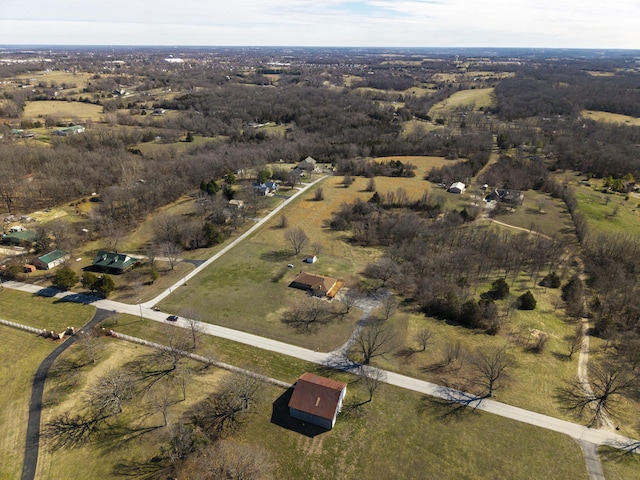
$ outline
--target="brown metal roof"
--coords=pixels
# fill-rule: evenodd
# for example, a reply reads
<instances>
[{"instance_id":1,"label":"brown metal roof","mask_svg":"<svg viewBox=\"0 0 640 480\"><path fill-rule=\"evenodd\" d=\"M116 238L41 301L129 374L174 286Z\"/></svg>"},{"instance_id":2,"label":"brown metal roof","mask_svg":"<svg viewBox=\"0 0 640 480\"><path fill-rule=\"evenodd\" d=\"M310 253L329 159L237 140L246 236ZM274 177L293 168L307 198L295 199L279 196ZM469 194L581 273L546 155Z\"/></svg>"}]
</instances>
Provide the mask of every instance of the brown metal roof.
<instances>
[{"instance_id":1,"label":"brown metal roof","mask_svg":"<svg viewBox=\"0 0 640 480\"><path fill-rule=\"evenodd\" d=\"M302 286L307 289L320 291L326 293L330 291L337 281L336 279L329 277L302 272L292 281L292 286L299 288L298 285Z\"/></svg>"},{"instance_id":2,"label":"brown metal roof","mask_svg":"<svg viewBox=\"0 0 640 480\"><path fill-rule=\"evenodd\" d=\"M312 373L307 372L300 377L297 382L288 406L297 410L304 412L323 418L331 420L335 417L340 399L341 392L346 387L346 383L319 376Z\"/></svg>"}]
</instances>

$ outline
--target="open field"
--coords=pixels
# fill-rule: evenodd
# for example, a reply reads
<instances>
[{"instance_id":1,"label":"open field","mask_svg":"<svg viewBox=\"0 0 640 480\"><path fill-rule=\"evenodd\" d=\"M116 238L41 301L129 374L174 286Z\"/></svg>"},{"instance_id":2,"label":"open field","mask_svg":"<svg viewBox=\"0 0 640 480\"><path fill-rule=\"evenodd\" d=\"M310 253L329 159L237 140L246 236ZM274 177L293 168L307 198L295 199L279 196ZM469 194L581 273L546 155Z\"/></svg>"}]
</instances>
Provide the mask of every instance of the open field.
<instances>
[{"instance_id":1,"label":"open field","mask_svg":"<svg viewBox=\"0 0 640 480\"><path fill-rule=\"evenodd\" d=\"M83 121L90 120L95 122L100 121L103 111L103 106L80 102L54 101L35 101L26 103L22 118L36 120L47 116L54 117L64 121L72 121L79 120Z\"/></svg>"},{"instance_id":2,"label":"open field","mask_svg":"<svg viewBox=\"0 0 640 480\"><path fill-rule=\"evenodd\" d=\"M472 106L474 110L491 106L493 103L493 88L485 88L481 89L464 90L456 92L448 98L438 103L432 107L429 113L430 117L435 117L440 113L449 112L462 107L468 106Z\"/></svg>"},{"instance_id":3,"label":"open field","mask_svg":"<svg viewBox=\"0 0 640 480\"><path fill-rule=\"evenodd\" d=\"M518 479L539 478L562 479L587 479L579 446L568 437L482 413L475 414L458 421L439 418L443 411L429 399L418 394L387 386L380 387L372 402L356 406L368 398L362 386L354 377L344 374L328 373L349 383L345 407L333 431L310 437L280 425L284 390L276 387L266 387L261 400L234 438L245 444L258 445L268 450L274 464L276 478L302 478L327 479L369 478L393 479L401 472L404 478L467 478ZM158 468L162 463L153 460L166 440L166 431L159 413L151 414L147 396L127 408L121 419L130 421L133 431L113 428L111 433L79 447L51 452L43 449L37 478L115 478ZM51 407L46 411L45 422L53 416L74 407L82 396L78 392L108 369L138 362L151 352L147 348L104 338L105 346L98 364L81 368L73 377L74 388L69 389L69 379L59 376L48 383L45 401ZM217 369L209 368L196 373L186 401L172 404L169 411L169 424L182 423L186 409L197 400L214 391L219 379L228 374ZM60 358L68 363L77 361L77 347L73 347ZM367 455L361 455L362 444L367 446ZM509 451L509 455L497 455L501 451ZM80 457L82 462L73 461Z\"/></svg>"},{"instance_id":4,"label":"open field","mask_svg":"<svg viewBox=\"0 0 640 480\"><path fill-rule=\"evenodd\" d=\"M640 118L633 117L621 114L617 114L608 112L588 110L581 112L581 114L584 118L596 121L611 123L615 123L627 125L638 126L640 125Z\"/></svg>"},{"instance_id":5,"label":"open field","mask_svg":"<svg viewBox=\"0 0 640 480\"><path fill-rule=\"evenodd\" d=\"M610 233L640 236L640 203L640 198L631 197L627 201L623 194L609 194L596 191L592 187L582 186L576 186L574 190L578 203L577 211L583 214L588 222L589 230L593 233Z\"/></svg>"},{"instance_id":6,"label":"open field","mask_svg":"<svg viewBox=\"0 0 640 480\"><path fill-rule=\"evenodd\" d=\"M27 332L0 325L0 332L3 344L0 350L0 383L2 390L0 397L0 480L13 480L20 477L23 463L30 395L33 378L38 367L45 357L59 345L55 342L39 337ZM3 306L0 306L1 315L6 318ZM7 292L0 293L0 301Z\"/></svg>"}]
</instances>

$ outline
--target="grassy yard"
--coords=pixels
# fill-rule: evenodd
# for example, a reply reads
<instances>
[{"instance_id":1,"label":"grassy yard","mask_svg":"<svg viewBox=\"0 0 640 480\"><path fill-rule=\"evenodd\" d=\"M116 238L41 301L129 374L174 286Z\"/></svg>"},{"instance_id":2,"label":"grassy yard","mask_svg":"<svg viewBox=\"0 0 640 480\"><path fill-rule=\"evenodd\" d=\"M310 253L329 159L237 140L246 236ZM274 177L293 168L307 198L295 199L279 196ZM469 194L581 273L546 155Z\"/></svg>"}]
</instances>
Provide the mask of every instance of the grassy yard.
<instances>
[{"instance_id":1,"label":"grassy yard","mask_svg":"<svg viewBox=\"0 0 640 480\"><path fill-rule=\"evenodd\" d=\"M620 450L609 447L600 447L599 452L603 467L605 478L619 480L637 480L640 470L640 455L636 454L626 454Z\"/></svg>"},{"instance_id":2,"label":"grassy yard","mask_svg":"<svg viewBox=\"0 0 640 480\"><path fill-rule=\"evenodd\" d=\"M8 320L37 328L42 328L59 332L70 326L78 328L85 324L92 318L95 308L91 306L62 301L56 298L36 295L12 290L4 289L0 294L0 315L3 319Z\"/></svg>"},{"instance_id":3,"label":"grassy yard","mask_svg":"<svg viewBox=\"0 0 640 480\"><path fill-rule=\"evenodd\" d=\"M523 192L525 200L523 205L515 208L512 212L508 212L493 217L499 221L511 225L529 230L537 231L543 234L562 241L565 243L573 243L576 241L575 234L575 229L570 215L566 209L566 205L560 199L556 199L538 191L530 190Z\"/></svg>"},{"instance_id":4,"label":"grassy yard","mask_svg":"<svg viewBox=\"0 0 640 480\"><path fill-rule=\"evenodd\" d=\"M346 479L351 478L397 478L400 471L403 478L426 478L523 479L527 478L586 479L584 462L578 445L567 437L484 413L472 414L461 420L443 420L441 407L419 394L388 386L379 387L372 402L356 406L367 399L363 386L353 377L342 373L334 375L349 383L345 407L333 431L310 437L286 427L286 395L283 389L269 386L264 390L263 397L234 438L242 443L259 445L270 452L276 478ZM74 449L42 450L37 474L39 478L115 478L152 473L158 466L157 456L167 436L160 414L151 412L147 395L122 413L122 420L128 421L129 429L120 428ZM108 369L144 361L150 350L105 337L99 364L82 366L70 379L63 375L54 376L47 384L45 422L79 404L83 389ZM197 372L185 403L177 400L169 409L169 424L188 422L183 415L189 406L215 389L218 382L227 373L209 368ZM54 365L64 372L65 365L77 363L79 351L75 345ZM297 365L296 377L305 370L305 365Z\"/></svg>"},{"instance_id":5,"label":"grassy yard","mask_svg":"<svg viewBox=\"0 0 640 480\"><path fill-rule=\"evenodd\" d=\"M23 466L23 462L29 406L33 377L38 367L47 355L59 345L55 342L38 337L33 334L8 327L0 325L3 344L0 350L0 383L2 390L0 397L0 461L0 480L13 480L19 477ZM3 317L7 318L2 300L7 291L0 293L0 311Z\"/></svg>"},{"instance_id":6,"label":"grassy yard","mask_svg":"<svg viewBox=\"0 0 640 480\"><path fill-rule=\"evenodd\" d=\"M603 193L586 186L575 186L574 191L579 203L577 211L583 214L587 220L590 230L594 233L615 233L635 236L640 235L640 214L638 206L640 199L633 197L626 201L624 195Z\"/></svg>"}]
</instances>

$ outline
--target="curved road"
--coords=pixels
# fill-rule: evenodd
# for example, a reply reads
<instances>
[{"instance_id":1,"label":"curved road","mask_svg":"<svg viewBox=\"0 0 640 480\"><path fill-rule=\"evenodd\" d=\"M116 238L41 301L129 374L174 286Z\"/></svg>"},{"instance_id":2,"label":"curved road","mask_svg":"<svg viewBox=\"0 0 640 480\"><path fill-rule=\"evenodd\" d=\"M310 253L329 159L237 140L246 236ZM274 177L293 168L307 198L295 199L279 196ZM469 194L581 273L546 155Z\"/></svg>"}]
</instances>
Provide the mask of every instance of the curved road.
<instances>
[{"instance_id":1,"label":"curved road","mask_svg":"<svg viewBox=\"0 0 640 480\"><path fill-rule=\"evenodd\" d=\"M21 480L32 480L35 476L39 452L41 415L42 407L42 400L45 383L49 370L59 355L75 342L77 337L73 336L69 336L52 352L46 357L39 367L34 377L30 402L23 469L21 476ZM112 312L101 309L97 309L90 321L84 326L80 330L91 328L109 316Z\"/></svg>"}]
</instances>

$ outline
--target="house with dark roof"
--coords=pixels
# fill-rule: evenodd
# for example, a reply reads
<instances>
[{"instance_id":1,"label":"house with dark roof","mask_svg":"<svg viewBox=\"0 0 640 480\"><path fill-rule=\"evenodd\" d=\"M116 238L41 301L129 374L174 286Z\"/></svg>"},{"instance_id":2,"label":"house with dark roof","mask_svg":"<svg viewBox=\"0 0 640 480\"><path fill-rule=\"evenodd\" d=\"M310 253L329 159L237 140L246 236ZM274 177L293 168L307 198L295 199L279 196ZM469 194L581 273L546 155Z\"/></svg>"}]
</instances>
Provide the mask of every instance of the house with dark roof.
<instances>
[{"instance_id":1,"label":"house with dark roof","mask_svg":"<svg viewBox=\"0 0 640 480\"><path fill-rule=\"evenodd\" d=\"M125 254L111 252L99 251L93 261L92 266L93 269L107 273L114 274L120 274L124 272L135 265L140 260L137 258L131 257Z\"/></svg>"},{"instance_id":2,"label":"house with dark roof","mask_svg":"<svg viewBox=\"0 0 640 480\"><path fill-rule=\"evenodd\" d=\"M487 201L493 201L505 203L511 205L522 205L524 201L524 196L521 191L505 189L494 189L494 191L488 195L485 199Z\"/></svg>"},{"instance_id":3,"label":"house with dark roof","mask_svg":"<svg viewBox=\"0 0 640 480\"><path fill-rule=\"evenodd\" d=\"M61 264L70 259L70 254L63 250L57 249L53 251L34 259L32 263L37 268L43 270L47 270L55 267Z\"/></svg>"},{"instance_id":4,"label":"house with dark roof","mask_svg":"<svg viewBox=\"0 0 640 480\"><path fill-rule=\"evenodd\" d=\"M288 404L290 414L293 418L329 429L334 427L338 413L340 412L347 388L346 383L323 377L306 371L298 380L295 385L294 391Z\"/></svg>"},{"instance_id":5,"label":"house with dark roof","mask_svg":"<svg viewBox=\"0 0 640 480\"><path fill-rule=\"evenodd\" d=\"M304 290L316 296L322 297L326 296L332 298L336 295L342 286L343 282L334 278L302 272L289 284L289 287Z\"/></svg>"}]
</instances>

